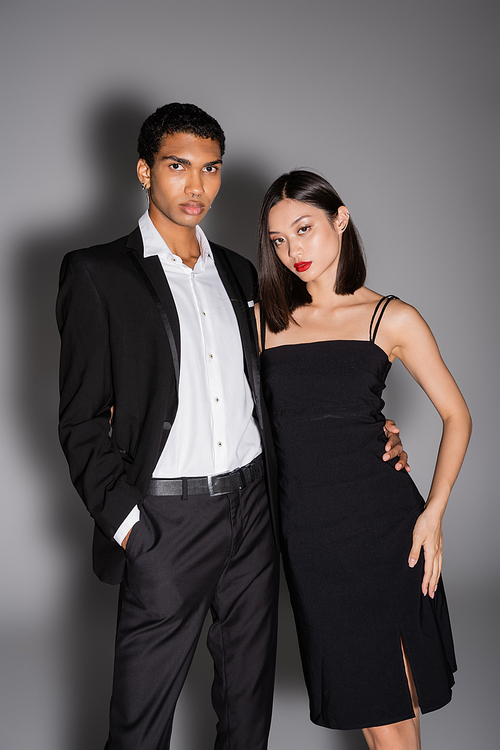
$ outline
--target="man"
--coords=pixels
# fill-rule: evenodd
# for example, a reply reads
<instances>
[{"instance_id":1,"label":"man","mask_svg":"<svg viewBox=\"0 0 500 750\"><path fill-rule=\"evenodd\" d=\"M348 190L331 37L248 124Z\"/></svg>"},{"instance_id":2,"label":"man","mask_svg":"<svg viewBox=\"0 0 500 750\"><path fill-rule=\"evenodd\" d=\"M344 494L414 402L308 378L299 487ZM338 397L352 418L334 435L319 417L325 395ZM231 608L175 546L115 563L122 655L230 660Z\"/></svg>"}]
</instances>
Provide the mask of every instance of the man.
<instances>
[{"instance_id":1,"label":"man","mask_svg":"<svg viewBox=\"0 0 500 750\"><path fill-rule=\"evenodd\" d=\"M253 304L257 275L248 260L207 240L199 225L219 191L225 139L218 122L194 105L173 103L160 108L144 122L139 138L138 177L151 202L132 234L105 245L69 253L63 261L57 311L62 342L60 434L73 481L95 521L94 569L103 581L121 584L108 750L163 750L169 746L174 709L208 610L214 619L207 640L216 668L211 699L218 716L216 749L259 750L266 748L270 723L275 660L278 578L276 515L276 470L269 423L261 395ZM403 467L407 460L394 434L387 446Z\"/></svg>"}]
</instances>

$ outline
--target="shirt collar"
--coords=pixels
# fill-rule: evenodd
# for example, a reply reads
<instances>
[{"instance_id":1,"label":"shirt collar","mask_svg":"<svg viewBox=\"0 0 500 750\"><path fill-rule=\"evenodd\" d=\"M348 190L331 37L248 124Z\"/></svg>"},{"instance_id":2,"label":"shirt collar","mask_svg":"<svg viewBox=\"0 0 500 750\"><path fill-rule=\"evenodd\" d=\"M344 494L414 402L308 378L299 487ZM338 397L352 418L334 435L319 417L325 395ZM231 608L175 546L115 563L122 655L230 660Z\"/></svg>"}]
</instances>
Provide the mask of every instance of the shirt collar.
<instances>
[{"instance_id":1,"label":"shirt collar","mask_svg":"<svg viewBox=\"0 0 500 750\"><path fill-rule=\"evenodd\" d=\"M153 223L149 215L149 211L148 210L139 218L139 226L143 240L144 250L144 257L148 257L156 255L163 259L172 260L176 257L165 242ZM196 225L196 237L200 247L200 258L196 265L201 264L203 269L208 258L213 258L212 251L208 240L202 229Z\"/></svg>"}]
</instances>

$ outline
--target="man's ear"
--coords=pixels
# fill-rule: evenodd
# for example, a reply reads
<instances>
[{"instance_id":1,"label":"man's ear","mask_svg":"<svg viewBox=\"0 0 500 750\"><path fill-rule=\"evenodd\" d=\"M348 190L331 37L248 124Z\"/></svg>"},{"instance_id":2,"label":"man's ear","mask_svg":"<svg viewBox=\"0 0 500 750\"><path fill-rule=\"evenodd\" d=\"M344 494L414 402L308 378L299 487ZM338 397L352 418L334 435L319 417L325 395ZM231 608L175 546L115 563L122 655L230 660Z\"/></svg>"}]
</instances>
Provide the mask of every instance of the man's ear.
<instances>
[{"instance_id":1,"label":"man's ear","mask_svg":"<svg viewBox=\"0 0 500 750\"><path fill-rule=\"evenodd\" d=\"M343 205L339 207L336 216L333 223L335 228L339 234L343 233L347 227L349 220L350 215L348 209Z\"/></svg>"},{"instance_id":2,"label":"man's ear","mask_svg":"<svg viewBox=\"0 0 500 750\"><path fill-rule=\"evenodd\" d=\"M144 189L150 189L150 168L145 160L141 158L137 164L137 172L138 178L142 185Z\"/></svg>"}]
</instances>

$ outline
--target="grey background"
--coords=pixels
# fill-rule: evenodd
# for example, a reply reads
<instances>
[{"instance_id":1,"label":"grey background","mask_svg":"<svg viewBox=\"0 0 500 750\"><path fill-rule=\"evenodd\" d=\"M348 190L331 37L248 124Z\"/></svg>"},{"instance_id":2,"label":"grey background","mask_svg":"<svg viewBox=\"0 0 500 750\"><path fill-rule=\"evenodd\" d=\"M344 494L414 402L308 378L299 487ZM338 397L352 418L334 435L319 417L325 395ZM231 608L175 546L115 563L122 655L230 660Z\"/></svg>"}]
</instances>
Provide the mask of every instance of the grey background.
<instances>
[{"instance_id":1,"label":"grey background","mask_svg":"<svg viewBox=\"0 0 500 750\"><path fill-rule=\"evenodd\" d=\"M470 403L476 433L446 516L445 576L460 665L453 703L423 720L424 747L445 750L488 749L497 746L498 664L498 493L496 480L498 411L498 281L498 5L492 1L323 0L234 3L228 0L177 2L114 0L3 0L0 18L2 160L0 282L2 529L0 550L1 746L7 750L85 750L102 747L105 741L117 591L98 582L90 571L91 521L71 486L56 436L58 342L53 315L59 262L65 251L130 232L145 205L135 177L135 140L140 122L156 107L171 100L193 101L220 119L228 138L223 188L205 228L211 238L254 258L256 217L263 191L276 175L295 166L317 167L338 189L363 235L369 260L369 285L382 293L394 293L417 307L433 328L445 358ZM364 746L358 732L335 733L310 725L287 596L283 590L279 659L271 749L356 750ZM390 376L386 413L400 424L417 483L426 492L440 435L440 420L425 396L398 363ZM211 665L202 647L178 708L172 750L203 750L211 745L214 721L209 701Z\"/></svg>"}]
</instances>

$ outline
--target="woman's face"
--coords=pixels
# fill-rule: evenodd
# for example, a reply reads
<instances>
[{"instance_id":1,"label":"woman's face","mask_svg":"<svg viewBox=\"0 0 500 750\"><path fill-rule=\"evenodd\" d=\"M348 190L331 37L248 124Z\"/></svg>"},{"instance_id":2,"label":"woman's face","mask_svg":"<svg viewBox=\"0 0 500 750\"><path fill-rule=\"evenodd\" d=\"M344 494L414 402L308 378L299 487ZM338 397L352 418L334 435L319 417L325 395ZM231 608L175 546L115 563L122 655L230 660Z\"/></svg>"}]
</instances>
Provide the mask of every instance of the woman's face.
<instances>
[{"instance_id":1,"label":"woman's face","mask_svg":"<svg viewBox=\"0 0 500 750\"><path fill-rule=\"evenodd\" d=\"M342 206L333 222L325 212L308 204L293 200L285 199L276 204L269 212L269 227L270 239L281 262L293 273L307 283L323 278L334 287L338 262L340 256L343 215L342 208L348 214L347 209Z\"/></svg>"}]
</instances>

